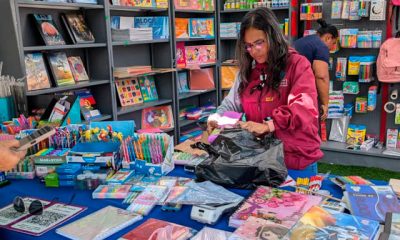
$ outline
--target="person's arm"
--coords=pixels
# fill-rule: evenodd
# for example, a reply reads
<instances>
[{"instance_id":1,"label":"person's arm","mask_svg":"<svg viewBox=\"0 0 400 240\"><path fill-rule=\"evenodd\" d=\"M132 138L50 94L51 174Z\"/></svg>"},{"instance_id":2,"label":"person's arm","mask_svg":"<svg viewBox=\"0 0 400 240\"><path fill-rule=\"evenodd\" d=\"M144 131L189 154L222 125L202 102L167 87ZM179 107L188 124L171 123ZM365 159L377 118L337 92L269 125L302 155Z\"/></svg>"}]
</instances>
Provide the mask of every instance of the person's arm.
<instances>
[{"instance_id":1,"label":"person's arm","mask_svg":"<svg viewBox=\"0 0 400 240\"><path fill-rule=\"evenodd\" d=\"M8 141L0 141L0 171L6 171L10 170L16 166L21 159L23 159L26 154L26 150L24 151L18 151L16 150L20 145L19 141L15 140L12 140Z\"/></svg>"},{"instance_id":2,"label":"person's arm","mask_svg":"<svg viewBox=\"0 0 400 240\"><path fill-rule=\"evenodd\" d=\"M329 76L328 63L324 61L320 60L315 60L314 59L312 68L315 76L316 84L317 89L320 102L321 102L322 106L323 114L322 112L321 120L323 121L327 118L327 114L329 99Z\"/></svg>"},{"instance_id":3,"label":"person's arm","mask_svg":"<svg viewBox=\"0 0 400 240\"><path fill-rule=\"evenodd\" d=\"M307 128L311 124L318 118L317 98L317 94L313 72L309 62L303 57L295 63L293 75L291 77L291 89L288 98L288 104L280 106L273 110L272 116L274 127L276 131L299 130Z\"/></svg>"}]
</instances>

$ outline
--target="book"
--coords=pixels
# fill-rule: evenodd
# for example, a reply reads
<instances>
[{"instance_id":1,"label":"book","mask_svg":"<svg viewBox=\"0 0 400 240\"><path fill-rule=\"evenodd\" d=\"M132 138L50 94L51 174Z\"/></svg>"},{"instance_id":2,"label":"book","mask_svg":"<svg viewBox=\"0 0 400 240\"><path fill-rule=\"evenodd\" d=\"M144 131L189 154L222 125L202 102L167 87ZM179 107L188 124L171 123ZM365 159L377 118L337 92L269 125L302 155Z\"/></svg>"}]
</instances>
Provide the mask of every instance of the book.
<instances>
[{"instance_id":1,"label":"book","mask_svg":"<svg viewBox=\"0 0 400 240\"><path fill-rule=\"evenodd\" d=\"M104 239L134 223L142 219L142 216L116 207L111 206L107 206L95 212L76 221L57 229L55 232L63 236L71 239L90 240L97 240Z\"/></svg>"},{"instance_id":2,"label":"book","mask_svg":"<svg viewBox=\"0 0 400 240\"><path fill-rule=\"evenodd\" d=\"M213 68L206 68L202 69L190 70L189 75L190 73L190 80L189 82L190 86L190 90L208 90L215 89L214 76L214 72Z\"/></svg>"},{"instance_id":3,"label":"book","mask_svg":"<svg viewBox=\"0 0 400 240\"><path fill-rule=\"evenodd\" d=\"M161 239L161 233L168 229L169 234L162 239L177 240L186 239L190 238L193 234L191 228L165 221L152 218L149 219L128 233L123 236L120 240L145 240L143 239L152 240Z\"/></svg>"},{"instance_id":4,"label":"book","mask_svg":"<svg viewBox=\"0 0 400 240\"><path fill-rule=\"evenodd\" d=\"M289 232L289 228L283 225L267 220L250 216L240 227L236 229L229 239L230 240L249 240L270 239L282 239Z\"/></svg>"},{"instance_id":5,"label":"book","mask_svg":"<svg viewBox=\"0 0 400 240\"><path fill-rule=\"evenodd\" d=\"M82 90L75 91L75 95L79 97L81 113L86 121L90 121L94 119L102 116L100 112L96 107L96 102L90 90L86 89L82 89Z\"/></svg>"},{"instance_id":6,"label":"book","mask_svg":"<svg viewBox=\"0 0 400 240\"><path fill-rule=\"evenodd\" d=\"M89 80L89 78L86 71L83 63L81 58L78 56L72 56L67 58L72 72L74 78L76 82L85 81Z\"/></svg>"},{"instance_id":7,"label":"book","mask_svg":"<svg viewBox=\"0 0 400 240\"><path fill-rule=\"evenodd\" d=\"M185 68L186 66L186 60L185 43L183 42L177 42L176 47L176 64L178 68Z\"/></svg>"},{"instance_id":8,"label":"book","mask_svg":"<svg viewBox=\"0 0 400 240\"><path fill-rule=\"evenodd\" d=\"M190 91L189 86L188 88L187 72L179 72L178 75L178 92L181 93L186 93Z\"/></svg>"},{"instance_id":9,"label":"book","mask_svg":"<svg viewBox=\"0 0 400 240\"><path fill-rule=\"evenodd\" d=\"M346 185L346 192L343 194L346 198L348 207L350 211L353 215L362 217L370 219L381 222L385 221L385 216L387 212L400 212L400 205L395 194L390 186L380 186L358 185Z\"/></svg>"},{"instance_id":10,"label":"book","mask_svg":"<svg viewBox=\"0 0 400 240\"><path fill-rule=\"evenodd\" d=\"M153 76L146 76L142 77L139 77L139 82L143 99L144 102L148 102L158 100L158 96L154 78Z\"/></svg>"},{"instance_id":11,"label":"book","mask_svg":"<svg viewBox=\"0 0 400 240\"><path fill-rule=\"evenodd\" d=\"M238 228L242 224L251 216L261 218L283 225L289 228L293 226L301 216L313 206L317 205L321 202L322 198L318 196L307 195L264 186L259 186L254 192L229 219L229 226Z\"/></svg>"},{"instance_id":12,"label":"book","mask_svg":"<svg viewBox=\"0 0 400 240\"><path fill-rule=\"evenodd\" d=\"M141 103L143 103L143 100L142 95L140 90L140 86L137 78L128 78L130 79L119 80L115 81L116 86L121 105L122 106L129 106Z\"/></svg>"},{"instance_id":13,"label":"book","mask_svg":"<svg viewBox=\"0 0 400 240\"><path fill-rule=\"evenodd\" d=\"M26 73L27 79L27 87L28 91L50 88L51 86L48 74L45 65L42 53L27 53L24 60L25 62Z\"/></svg>"},{"instance_id":14,"label":"book","mask_svg":"<svg viewBox=\"0 0 400 240\"><path fill-rule=\"evenodd\" d=\"M388 212L387 211L385 218L385 222L383 232L380 234L379 239L380 240L393 240L400 239L400 213Z\"/></svg>"},{"instance_id":15,"label":"book","mask_svg":"<svg viewBox=\"0 0 400 240\"><path fill-rule=\"evenodd\" d=\"M379 229L379 222L343 213L337 213L333 214L328 212L319 206L314 206L306 212L299 220L295 226L290 230L287 236L287 239L358 239L372 240Z\"/></svg>"},{"instance_id":16,"label":"book","mask_svg":"<svg viewBox=\"0 0 400 240\"><path fill-rule=\"evenodd\" d=\"M93 199L106 199L104 198L111 199L124 199L128 194L130 190L131 186L132 185L120 185L114 184L116 185L100 185L93 191L92 196Z\"/></svg>"},{"instance_id":17,"label":"book","mask_svg":"<svg viewBox=\"0 0 400 240\"><path fill-rule=\"evenodd\" d=\"M40 215L33 215L26 211L22 213L16 211L13 206L13 203L6 206L0 209L0 227L8 229L14 231L20 232L31 235L39 236L77 215L86 209L85 207L76 206L53 201L48 201L36 198L30 197L25 197L21 200L23 200L25 206L30 206L31 203L36 200L40 201L44 207L43 213Z\"/></svg>"},{"instance_id":18,"label":"book","mask_svg":"<svg viewBox=\"0 0 400 240\"><path fill-rule=\"evenodd\" d=\"M53 77L55 82L57 86L63 86L74 85L75 83L68 61L67 57L65 52L52 52L47 54L48 57L50 68L52 71Z\"/></svg>"},{"instance_id":19,"label":"book","mask_svg":"<svg viewBox=\"0 0 400 240\"><path fill-rule=\"evenodd\" d=\"M134 20L134 28L151 28L152 30L153 35L153 39L168 39L169 37L169 21L168 17L160 16L156 16L158 17L135 17Z\"/></svg>"},{"instance_id":20,"label":"book","mask_svg":"<svg viewBox=\"0 0 400 240\"><path fill-rule=\"evenodd\" d=\"M143 109L142 114L142 127L143 129L152 128L167 129L172 128L174 127L172 109L170 105L166 106L160 106Z\"/></svg>"},{"instance_id":21,"label":"book","mask_svg":"<svg viewBox=\"0 0 400 240\"><path fill-rule=\"evenodd\" d=\"M46 45L65 45L65 42L62 36L58 30L55 24L51 15L33 14L32 15L36 23L36 25Z\"/></svg>"},{"instance_id":22,"label":"book","mask_svg":"<svg viewBox=\"0 0 400 240\"><path fill-rule=\"evenodd\" d=\"M189 37L192 38L203 38L210 39L214 38L214 19L212 18L190 18L189 21Z\"/></svg>"},{"instance_id":23,"label":"book","mask_svg":"<svg viewBox=\"0 0 400 240\"><path fill-rule=\"evenodd\" d=\"M175 21L175 30L176 38L189 38L189 19L187 18L176 18Z\"/></svg>"},{"instance_id":24,"label":"book","mask_svg":"<svg viewBox=\"0 0 400 240\"><path fill-rule=\"evenodd\" d=\"M71 38L75 44L84 43L91 43L95 42L95 39L91 31L87 25L85 20L82 14L80 13L65 13L67 14L62 14L61 17L63 21L65 26L69 33Z\"/></svg>"}]
</instances>

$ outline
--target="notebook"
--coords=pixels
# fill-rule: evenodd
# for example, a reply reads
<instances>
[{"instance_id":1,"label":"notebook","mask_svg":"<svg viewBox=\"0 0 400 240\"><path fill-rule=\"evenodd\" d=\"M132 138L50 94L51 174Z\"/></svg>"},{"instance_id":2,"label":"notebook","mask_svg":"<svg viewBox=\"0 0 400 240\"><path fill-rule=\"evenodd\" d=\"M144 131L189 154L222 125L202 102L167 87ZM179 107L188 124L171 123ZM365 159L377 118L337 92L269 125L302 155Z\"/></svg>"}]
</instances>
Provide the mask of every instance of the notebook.
<instances>
[{"instance_id":1,"label":"notebook","mask_svg":"<svg viewBox=\"0 0 400 240\"><path fill-rule=\"evenodd\" d=\"M215 88L214 77L213 68L208 68L204 69L200 69L192 70L190 72L190 90L208 90L213 89Z\"/></svg>"},{"instance_id":2,"label":"notebook","mask_svg":"<svg viewBox=\"0 0 400 240\"><path fill-rule=\"evenodd\" d=\"M104 239L119 231L128 226L142 219L142 216L134 213L129 212L125 210L111 206L107 206L89 215L56 230L56 234L57 233L63 236L71 239L88 240L97 240Z\"/></svg>"}]
</instances>

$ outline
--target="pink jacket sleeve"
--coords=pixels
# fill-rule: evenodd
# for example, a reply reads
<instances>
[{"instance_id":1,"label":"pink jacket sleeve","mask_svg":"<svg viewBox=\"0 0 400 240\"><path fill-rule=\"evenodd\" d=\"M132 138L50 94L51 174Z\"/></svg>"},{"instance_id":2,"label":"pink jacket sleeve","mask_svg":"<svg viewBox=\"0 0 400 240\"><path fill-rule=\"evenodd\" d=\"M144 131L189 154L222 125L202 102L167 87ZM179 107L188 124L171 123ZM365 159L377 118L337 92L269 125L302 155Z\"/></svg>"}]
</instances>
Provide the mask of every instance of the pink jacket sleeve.
<instances>
[{"instance_id":1,"label":"pink jacket sleeve","mask_svg":"<svg viewBox=\"0 0 400 240\"><path fill-rule=\"evenodd\" d=\"M297 57L291 64L286 75L291 88L287 100L287 105L283 105L273 110L272 114L276 130L297 130L305 128L311 124L314 124L319 114L317 105L317 93L315 79L310 63L303 57Z\"/></svg>"}]
</instances>

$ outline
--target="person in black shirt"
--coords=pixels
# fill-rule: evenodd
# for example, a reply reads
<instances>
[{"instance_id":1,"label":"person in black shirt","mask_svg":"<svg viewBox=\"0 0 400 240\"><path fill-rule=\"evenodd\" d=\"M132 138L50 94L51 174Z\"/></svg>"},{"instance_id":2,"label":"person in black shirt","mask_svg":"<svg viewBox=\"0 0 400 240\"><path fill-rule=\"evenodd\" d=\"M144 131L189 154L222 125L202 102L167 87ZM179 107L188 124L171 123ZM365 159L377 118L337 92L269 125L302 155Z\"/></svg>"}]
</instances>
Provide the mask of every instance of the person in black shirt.
<instances>
[{"instance_id":1,"label":"person in black shirt","mask_svg":"<svg viewBox=\"0 0 400 240\"><path fill-rule=\"evenodd\" d=\"M321 116L321 120L324 121L327 117L328 112L329 90L329 73L328 69L329 63L329 49L333 48L336 43L338 36L338 31L336 27L330 24L328 24L323 20L321 19L317 21L320 25L320 27L317 31L317 34L304 37L294 42L294 47L299 53L307 58L311 64L316 80L316 85L320 102L320 106L322 111Z\"/></svg>"}]
</instances>

